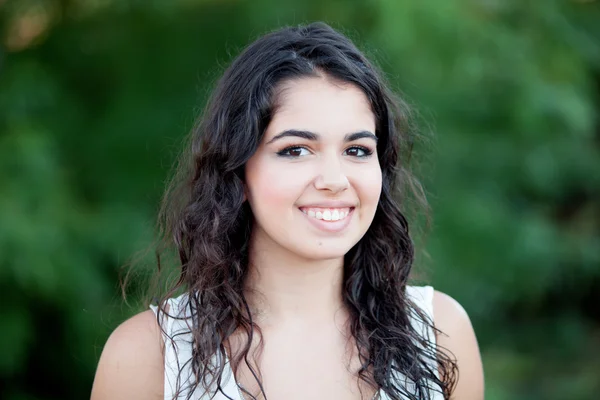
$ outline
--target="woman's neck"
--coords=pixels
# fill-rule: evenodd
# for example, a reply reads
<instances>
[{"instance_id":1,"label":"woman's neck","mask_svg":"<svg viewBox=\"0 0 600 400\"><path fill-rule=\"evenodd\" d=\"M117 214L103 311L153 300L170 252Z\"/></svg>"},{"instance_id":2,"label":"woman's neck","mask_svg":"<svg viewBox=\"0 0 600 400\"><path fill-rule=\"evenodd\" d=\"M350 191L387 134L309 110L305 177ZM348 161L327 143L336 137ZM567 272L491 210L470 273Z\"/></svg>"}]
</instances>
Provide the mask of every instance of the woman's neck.
<instances>
[{"instance_id":1,"label":"woman's neck","mask_svg":"<svg viewBox=\"0 0 600 400\"><path fill-rule=\"evenodd\" d=\"M323 260L312 260L300 257L279 246L275 246L267 241L253 241L250 246L249 263L249 273L246 282L246 297L253 312L261 324L270 325L274 323L316 322L332 318L342 307L343 258Z\"/></svg>"}]
</instances>

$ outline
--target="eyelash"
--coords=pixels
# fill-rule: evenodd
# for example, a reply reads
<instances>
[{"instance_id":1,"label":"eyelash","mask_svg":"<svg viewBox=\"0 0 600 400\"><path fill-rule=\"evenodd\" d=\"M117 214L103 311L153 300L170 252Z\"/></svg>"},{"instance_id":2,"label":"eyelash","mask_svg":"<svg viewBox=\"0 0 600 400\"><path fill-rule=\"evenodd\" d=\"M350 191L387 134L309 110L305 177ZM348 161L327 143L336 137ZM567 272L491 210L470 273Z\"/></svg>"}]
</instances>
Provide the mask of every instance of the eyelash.
<instances>
[{"instance_id":1,"label":"eyelash","mask_svg":"<svg viewBox=\"0 0 600 400\"><path fill-rule=\"evenodd\" d=\"M293 156L286 153L292 150L297 149L304 149L309 150L305 146L292 145L294 146L289 146L277 152L277 156L278 155L282 157L293 158L297 158L301 156ZM350 149L358 149L364 152L364 155L360 156L352 156L358 158L367 158L374 154L372 150L364 146L354 145L345 150L347 151Z\"/></svg>"}]
</instances>

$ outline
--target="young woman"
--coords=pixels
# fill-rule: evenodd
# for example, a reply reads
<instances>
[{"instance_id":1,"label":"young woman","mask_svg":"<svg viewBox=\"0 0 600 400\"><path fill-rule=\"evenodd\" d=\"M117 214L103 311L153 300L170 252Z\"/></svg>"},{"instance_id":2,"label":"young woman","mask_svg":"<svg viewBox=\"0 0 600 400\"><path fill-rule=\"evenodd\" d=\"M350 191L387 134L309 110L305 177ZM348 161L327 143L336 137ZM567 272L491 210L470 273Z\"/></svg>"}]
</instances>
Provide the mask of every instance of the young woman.
<instances>
[{"instance_id":1,"label":"young woman","mask_svg":"<svg viewBox=\"0 0 600 400\"><path fill-rule=\"evenodd\" d=\"M255 41L235 60L218 83L200 122L192 134L188 157L181 162L180 180L167 191L161 218L168 238L173 242L180 258L180 280L163 301L120 325L110 337L101 356L92 393L92 400L141 399L266 399L273 400L444 399L479 400L483 398L483 375L477 342L467 314L455 300L428 287L407 286L414 252L402 206L410 188L418 187L406 168L413 137L403 110L386 87L380 74L348 39L322 22L273 32Z\"/></svg>"}]
</instances>

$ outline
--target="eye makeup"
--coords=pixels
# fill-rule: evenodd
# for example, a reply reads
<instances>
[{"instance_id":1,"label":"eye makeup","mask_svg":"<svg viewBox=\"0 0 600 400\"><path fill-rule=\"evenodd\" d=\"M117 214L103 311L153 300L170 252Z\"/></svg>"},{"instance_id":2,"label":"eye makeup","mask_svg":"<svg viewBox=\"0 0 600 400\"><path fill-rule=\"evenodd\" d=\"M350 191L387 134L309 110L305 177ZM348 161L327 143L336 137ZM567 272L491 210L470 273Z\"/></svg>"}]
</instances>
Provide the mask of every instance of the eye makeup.
<instances>
[{"instance_id":1,"label":"eye makeup","mask_svg":"<svg viewBox=\"0 0 600 400\"><path fill-rule=\"evenodd\" d=\"M309 154L301 154L305 152L310 154L310 151L307 147L299 145L292 145L284 148L276 153L278 156L290 158L294 158L303 157ZM373 154L373 150L367 147L358 145L353 146L349 147L343 152L347 155L357 158L368 158Z\"/></svg>"}]
</instances>

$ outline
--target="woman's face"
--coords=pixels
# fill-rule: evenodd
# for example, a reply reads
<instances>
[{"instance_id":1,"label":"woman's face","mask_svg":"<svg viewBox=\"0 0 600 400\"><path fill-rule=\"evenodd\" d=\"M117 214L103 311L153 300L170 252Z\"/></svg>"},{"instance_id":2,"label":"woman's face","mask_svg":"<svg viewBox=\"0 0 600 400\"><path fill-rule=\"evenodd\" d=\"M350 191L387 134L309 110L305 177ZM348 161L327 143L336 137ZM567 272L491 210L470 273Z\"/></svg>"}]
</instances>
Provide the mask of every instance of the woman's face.
<instances>
[{"instance_id":1,"label":"woman's face","mask_svg":"<svg viewBox=\"0 0 600 400\"><path fill-rule=\"evenodd\" d=\"M246 193L254 218L253 243L263 250L285 250L307 259L328 259L342 257L360 240L371 224L378 204L382 183L381 169L378 162L375 132L375 117L363 92L356 86L320 77L312 77L285 82L279 89L278 107L265 133L259 148L246 165Z\"/></svg>"}]
</instances>

